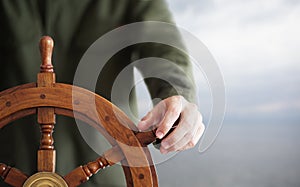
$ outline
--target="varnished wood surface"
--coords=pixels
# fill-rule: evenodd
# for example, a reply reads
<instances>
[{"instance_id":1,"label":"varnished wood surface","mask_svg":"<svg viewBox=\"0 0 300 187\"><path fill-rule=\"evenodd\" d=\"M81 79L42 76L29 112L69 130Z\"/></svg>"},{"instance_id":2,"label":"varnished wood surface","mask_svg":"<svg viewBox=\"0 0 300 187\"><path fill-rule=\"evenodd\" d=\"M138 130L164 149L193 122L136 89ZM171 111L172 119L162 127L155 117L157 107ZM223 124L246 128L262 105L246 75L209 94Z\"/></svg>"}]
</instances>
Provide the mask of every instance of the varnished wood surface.
<instances>
[{"instance_id":1,"label":"varnished wood surface","mask_svg":"<svg viewBox=\"0 0 300 187\"><path fill-rule=\"evenodd\" d=\"M56 151L54 150L38 150L37 155L37 171L40 172L55 172L56 160Z\"/></svg>"},{"instance_id":2,"label":"varnished wood surface","mask_svg":"<svg viewBox=\"0 0 300 187\"><path fill-rule=\"evenodd\" d=\"M92 175L96 174L99 170L103 169L108 166L111 166L118 162L119 162L125 158L122 152L118 146L115 146L107 151L101 156L94 161L90 162L83 166L80 166L72 171L64 177L64 178L67 183L69 187L73 187L77 186L83 182L83 181L87 181Z\"/></svg>"},{"instance_id":3,"label":"varnished wood surface","mask_svg":"<svg viewBox=\"0 0 300 187\"><path fill-rule=\"evenodd\" d=\"M14 187L22 187L24 182L27 180L28 176L19 170L15 168L13 168L2 163L0 163L0 174L1 178L3 178L6 183Z\"/></svg>"},{"instance_id":4,"label":"varnished wood surface","mask_svg":"<svg viewBox=\"0 0 300 187\"><path fill-rule=\"evenodd\" d=\"M40 68L41 68L41 72L53 72L53 68L52 61L51 62L52 55L54 44L53 39L51 37L47 36L43 36L40 41L40 44L39 44L41 56L42 62Z\"/></svg>"},{"instance_id":5,"label":"varnished wood surface","mask_svg":"<svg viewBox=\"0 0 300 187\"><path fill-rule=\"evenodd\" d=\"M37 155L37 168L38 172L55 172L56 160L56 153L54 147L54 141L53 134L55 122L55 118L54 107L38 107L37 110L37 120L40 125L41 136L40 145ZM48 71L51 65L52 67L51 60L49 63L49 57L46 56L51 54L48 50L52 50L53 46L51 46L51 41L47 41L50 39L45 38L41 40L41 44L39 45L43 45L46 47L51 48L44 52L49 54L42 55L45 59L42 60L45 65L41 64L41 73L38 73L37 78L37 87L45 87L52 88L55 82L55 75L52 71ZM45 99L46 96L44 94L40 94L40 99Z\"/></svg>"},{"instance_id":6,"label":"varnished wood surface","mask_svg":"<svg viewBox=\"0 0 300 187\"><path fill-rule=\"evenodd\" d=\"M83 182L88 180L88 178L100 170L117 162L124 164L123 168L126 178L127 186L151 186L155 187L158 186L156 173L151 158L149 151L145 146L155 140L155 132L136 133L137 129L130 119L120 110L115 106L104 98L82 88L59 83L55 83L55 76L51 60L54 43L51 37L45 36L40 39L40 49L42 61L37 78L37 83L31 83L11 88L0 93L0 128L5 127L8 123L25 116L37 113L37 117L41 130L41 136L40 147L38 151L38 171L37 176L43 173L54 174L55 170L55 157L54 140L52 135L55 123L55 115L59 114L77 118L86 122L104 134L113 147L105 152L103 155L95 160L77 168L72 171L64 177L69 187L77 186ZM22 186L28 177L20 171L0 163L0 175L6 183L16 186Z\"/></svg>"},{"instance_id":7,"label":"varnished wood surface","mask_svg":"<svg viewBox=\"0 0 300 187\"><path fill-rule=\"evenodd\" d=\"M23 89L15 89L13 94L2 94L0 100L7 101L11 101L11 104L18 103L11 107L7 107L4 102L0 102L0 122L5 119L7 123L7 117L20 111L32 108L45 107L52 107L64 109L72 111L73 109L72 94L73 92L73 98L75 103L81 106L75 108L76 112L77 112L93 121L97 124L101 124L102 126L112 138L117 140L119 145L123 151L129 165L136 166L145 166L143 167L131 167L130 171L133 178L133 184L149 185L153 186L152 176L148 160L143 151L142 146L136 136L128 127L128 123L132 123L126 116L125 114L108 101L99 96L96 96L91 92L81 88L59 83L55 83L52 87L35 87ZM97 109L97 111L90 110L90 104L92 104L94 100L90 98L95 98ZM117 113L118 117L114 114ZM129 143L130 141L130 145L126 145ZM123 125L127 125L127 127Z\"/></svg>"}]
</instances>

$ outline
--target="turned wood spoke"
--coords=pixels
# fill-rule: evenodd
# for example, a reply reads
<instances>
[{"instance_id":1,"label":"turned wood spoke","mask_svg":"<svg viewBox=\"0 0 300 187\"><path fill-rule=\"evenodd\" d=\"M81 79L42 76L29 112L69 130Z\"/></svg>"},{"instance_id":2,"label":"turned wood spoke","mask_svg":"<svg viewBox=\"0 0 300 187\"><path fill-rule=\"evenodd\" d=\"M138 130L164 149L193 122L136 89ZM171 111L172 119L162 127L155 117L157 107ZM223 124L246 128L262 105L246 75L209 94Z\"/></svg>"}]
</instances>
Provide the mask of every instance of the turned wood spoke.
<instances>
[{"instance_id":1,"label":"turned wood spoke","mask_svg":"<svg viewBox=\"0 0 300 187\"><path fill-rule=\"evenodd\" d=\"M1 178L3 178L5 183L6 183L14 187L22 187L24 182L27 180L28 176L19 170L15 168L13 168L2 163L0 163L0 174Z\"/></svg>"},{"instance_id":2,"label":"turned wood spoke","mask_svg":"<svg viewBox=\"0 0 300 187\"><path fill-rule=\"evenodd\" d=\"M77 167L64 177L65 181L67 182L68 186L73 187L77 186L89 180L89 176L90 177L95 174L100 170L105 168L106 167L111 166L121 161L125 158L122 152L118 146L114 146L114 147L106 151L102 156L98 157L95 161L87 163L86 165ZM150 143L154 142L156 139L155 135L154 130L153 131L145 132L140 132L136 134L137 139L138 138L142 145L146 146Z\"/></svg>"},{"instance_id":3,"label":"turned wood spoke","mask_svg":"<svg viewBox=\"0 0 300 187\"><path fill-rule=\"evenodd\" d=\"M122 152L119 147L117 145L112 148L106 151L102 156L98 157L95 161L87 163L86 165L80 166L73 170L68 174L64 177L65 181L67 182L68 186L73 187L77 186L89 180L89 176L90 177L95 174L100 170L113 165L116 163L120 162L125 158ZM155 133L157 129L155 129L150 131L144 132L137 132L136 135L137 138L140 142L142 146L146 146L156 141L159 141L156 137ZM176 125L178 124L178 120L175 124ZM174 126L173 129L175 128Z\"/></svg>"},{"instance_id":4,"label":"turned wood spoke","mask_svg":"<svg viewBox=\"0 0 300 187\"><path fill-rule=\"evenodd\" d=\"M61 179L66 181L64 186L75 187L86 181L100 170L121 161L123 167L128 187L137 186L148 186L157 187L158 185L156 174L147 145L153 142L160 142L156 139L155 130L147 132L133 132L137 129L132 121L119 109L110 102L98 95L82 88L66 84L56 83L51 58L53 46L53 40L46 36L41 39L40 44L40 48L42 60L41 69L37 76L37 83L31 83L19 86L0 92L0 128L4 127L10 122L28 115L36 113L41 132L41 138L37 158L38 173L29 178L23 173L16 169L0 163L0 175L5 182L13 186L19 187L30 184L37 178L43 180L53 180L60 177L55 172L55 162L56 156L55 152L53 134L55 123L55 115L64 115L76 118L82 120L102 133L109 141L113 147L105 152L102 156L93 161L86 164L75 169ZM96 104L96 110L89 109L91 104Z\"/></svg>"},{"instance_id":5,"label":"turned wood spoke","mask_svg":"<svg viewBox=\"0 0 300 187\"><path fill-rule=\"evenodd\" d=\"M55 122L55 118L54 107L41 107L37 109L38 117L38 122L40 125L41 133L40 148L38 151L38 172L55 172L55 162L56 156L53 143L54 143L53 135L52 137ZM40 40L40 49L42 61L40 72L37 76L37 87L53 87L55 80L55 75L53 72L53 68L51 60L52 52L54 43L50 37L46 36ZM40 99L46 99L46 93L40 94Z\"/></svg>"},{"instance_id":6,"label":"turned wood spoke","mask_svg":"<svg viewBox=\"0 0 300 187\"><path fill-rule=\"evenodd\" d=\"M87 163L86 165L77 167L77 168L73 170L68 174L64 177L64 178L69 187L74 187L79 185L89 180L89 176L90 177L95 174L100 170L113 165L118 162L119 162L125 158L122 152L118 146L114 146L114 147L105 152L102 156L98 157L95 161Z\"/></svg>"},{"instance_id":7,"label":"turned wood spoke","mask_svg":"<svg viewBox=\"0 0 300 187\"><path fill-rule=\"evenodd\" d=\"M40 71L41 73L46 72L53 72L53 67L51 59L52 59L52 55L54 44L54 43L51 37L47 36L45 36L41 38L39 46L40 48L40 52L42 60L42 63L40 67L41 69Z\"/></svg>"}]
</instances>

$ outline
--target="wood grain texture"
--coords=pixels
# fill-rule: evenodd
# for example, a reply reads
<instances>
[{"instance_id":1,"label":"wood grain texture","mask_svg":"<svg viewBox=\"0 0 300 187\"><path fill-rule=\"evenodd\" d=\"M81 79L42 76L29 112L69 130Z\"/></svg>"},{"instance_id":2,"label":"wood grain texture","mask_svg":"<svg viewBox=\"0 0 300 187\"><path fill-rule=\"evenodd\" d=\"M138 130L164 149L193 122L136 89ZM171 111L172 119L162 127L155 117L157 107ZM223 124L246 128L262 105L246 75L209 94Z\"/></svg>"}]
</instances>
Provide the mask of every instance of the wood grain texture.
<instances>
[{"instance_id":1,"label":"wood grain texture","mask_svg":"<svg viewBox=\"0 0 300 187\"><path fill-rule=\"evenodd\" d=\"M87 164L83 166L79 166L79 167L73 170L65 176L64 177L64 178L67 183L69 187L72 187L77 186L86 181L93 175L97 173L99 170L103 169L108 166L111 166L118 162L119 162L125 158L122 152L118 146L116 146L104 152L103 156L98 157L95 161L87 163Z\"/></svg>"},{"instance_id":2,"label":"wood grain texture","mask_svg":"<svg viewBox=\"0 0 300 187\"><path fill-rule=\"evenodd\" d=\"M0 93L0 128L5 127L8 123L25 116L37 113L37 120L40 125L41 133L40 147L38 151L38 173L27 180L28 177L20 171L16 169L0 163L0 175L4 180L7 183L17 187L21 187L26 180L30 182L44 173L51 174L49 176L55 175L55 159L54 140L52 136L55 122L55 115L60 114L76 118L84 121L95 128L106 137L113 147L107 151L100 157L95 160L75 169L65 176L68 186L77 186L86 181L100 170L117 162L122 163L128 187L135 186L135 187L150 186L157 187L158 185L155 169L153 165L149 151L145 146L154 141L155 141L155 133L134 133L138 130L135 125L124 113L111 103L105 99L85 89L69 85L55 83L55 76L51 60L54 44L52 38L48 36L43 36L40 41L40 50L42 61L40 68L40 72L37 76L37 83L31 83L11 88ZM48 181L42 184L48 186Z\"/></svg>"},{"instance_id":3,"label":"wood grain texture","mask_svg":"<svg viewBox=\"0 0 300 187\"><path fill-rule=\"evenodd\" d=\"M5 180L3 181L10 185L14 187L22 187L25 181L27 180L28 176L19 170L15 168L11 168L11 167L6 165L2 163L0 163L0 176Z\"/></svg>"},{"instance_id":4,"label":"wood grain texture","mask_svg":"<svg viewBox=\"0 0 300 187\"><path fill-rule=\"evenodd\" d=\"M17 103L13 103L9 100L3 99L2 96L5 95L13 94L16 90L20 90L25 89L32 88L36 87L36 83L28 83L26 84L25 84L13 87L0 92L0 103L5 103L5 107L9 108L10 107L16 107L14 106L19 104ZM21 110L20 110L15 113L9 115L5 117L0 120L0 128L11 122L29 115L35 114L37 109L35 108L27 108L29 109Z\"/></svg>"},{"instance_id":5,"label":"wood grain texture","mask_svg":"<svg viewBox=\"0 0 300 187\"><path fill-rule=\"evenodd\" d=\"M38 123L43 124L53 125L54 127L55 121L54 107L41 107L39 108L38 109ZM55 74L53 73L39 73L37 77L37 87L53 87L53 86L55 82ZM41 93L40 95L40 99L44 99L46 98L46 94L45 93Z\"/></svg>"},{"instance_id":6,"label":"wood grain texture","mask_svg":"<svg viewBox=\"0 0 300 187\"><path fill-rule=\"evenodd\" d=\"M37 166L38 172L55 172L56 158L56 151L54 150L38 150L37 161L38 165Z\"/></svg>"},{"instance_id":7,"label":"wood grain texture","mask_svg":"<svg viewBox=\"0 0 300 187\"><path fill-rule=\"evenodd\" d=\"M55 172L56 158L54 147L54 142L53 133L54 129L55 119L54 107L39 107L37 111L37 118L39 125L40 123L41 135L40 146L37 155L37 168L38 172ZM51 60L51 56L47 58L47 55L51 55L48 50L53 50L51 49L42 49L46 53L43 58L47 59L42 59L41 72L37 76L37 87L46 88L52 88L55 82L55 74L53 73L53 69L50 71L48 71L52 61L48 62L47 60ZM46 45L43 47L50 47L47 45L50 45L48 39L42 39L41 42L42 45ZM46 94L41 92L40 99L46 99ZM43 42L46 43L47 44L43 44Z\"/></svg>"},{"instance_id":8,"label":"wood grain texture","mask_svg":"<svg viewBox=\"0 0 300 187\"><path fill-rule=\"evenodd\" d=\"M89 177L84 170L82 166L79 166L67 175L64 178L64 179L68 185L70 187L74 187L78 186L83 183L89 180Z\"/></svg>"},{"instance_id":9,"label":"wood grain texture","mask_svg":"<svg viewBox=\"0 0 300 187\"><path fill-rule=\"evenodd\" d=\"M53 72L53 68L51 58L52 58L52 54L54 45L53 39L51 37L47 36L43 36L40 40L40 46L39 44L41 57L42 59L42 63L40 67L41 68L41 72Z\"/></svg>"},{"instance_id":10,"label":"wood grain texture","mask_svg":"<svg viewBox=\"0 0 300 187\"><path fill-rule=\"evenodd\" d=\"M59 108L55 108L55 114L57 115L61 115L69 117L74 118L83 122L84 122L94 128L104 136L109 143L113 146L117 145L116 141L110 136L102 126L98 124L93 120L92 120L87 116L85 114L74 111L72 111L67 109Z\"/></svg>"},{"instance_id":11,"label":"wood grain texture","mask_svg":"<svg viewBox=\"0 0 300 187\"><path fill-rule=\"evenodd\" d=\"M9 107L5 106L5 102L0 102L0 121L20 110L25 110L29 108L42 107L50 107L59 108L71 111L74 110L78 113L89 118L89 120L94 122L104 128L111 137L116 140L126 158L126 161L130 167L129 169L132 177L132 184L135 186L153 186L154 184L152 177L152 172L149 166L150 165L141 144L134 134L127 126L134 125L127 117L124 113L108 101L101 97L87 90L69 85L59 83L55 83L52 87L41 87L22 89L18 89L13 92L13 94L5 94L0 97L1 100L5 101L9 100L13 103L19 103L14 107ZM91 106L96 103L96 110L91 110ZM45 94L45 97L41 98L41 94ZM74 103L77 107L72 108ZM142 167L135 167L140 166Z\"/></svg>"}]
</instances>

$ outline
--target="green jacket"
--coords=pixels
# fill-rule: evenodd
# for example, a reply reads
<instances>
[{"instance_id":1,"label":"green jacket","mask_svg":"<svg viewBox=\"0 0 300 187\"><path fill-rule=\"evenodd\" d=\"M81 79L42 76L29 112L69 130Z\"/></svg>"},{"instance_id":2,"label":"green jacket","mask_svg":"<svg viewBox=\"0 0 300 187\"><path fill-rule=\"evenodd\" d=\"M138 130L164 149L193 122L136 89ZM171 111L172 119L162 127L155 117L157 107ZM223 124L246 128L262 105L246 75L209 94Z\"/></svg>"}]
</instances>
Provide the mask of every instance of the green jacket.
<instances>
[{"instance_id":1,"label":"green jacket","mask_svg":"<svg viewBox=\"0 0 300 187\"><path fill-rule=\"evenodd\" d=\"M36 81L36 74L39 70L40 58L38 43L41 36L48 35L54 39L55 43L53 61L58 82L72 83L76 67L87 48L102 35L125 24L142 21L155 21L172 22L170 14L166 4L163 0L18 0L0 0L0 62L1 66L0 79L0 91L18 85ZM40 136L35 116L30 116L15 122L21 125L10 125L0 130L0 139L1 149L0 162L19 168L28 174L36 173L36 152L38 148ZM97 85L97 93L110 100L111 91L114 80L121 70L134 60L149 57L158 57L167 59L181 66L186 72L190 72L190 65L186 56L174 48L160 44L138 44L126 48L113 56L100 75ZM94 159L98 156L83 140L73 120L61 117L57 117L54 136L57 153L57 172L63 175L78 166ZM176 93L172 87L165 82L155 79L149 79L145 81L153 98L165 98L176 94L180 94L191 100L193 99L193 87L191 82L182 78L173 72L165 72L180 84L184 86L182 93ZM100 172L82 186L99 186L103 184L107 186L125 186L123 173L120 166L114 166ZM180 40L179 33L173 33L175 40ZM135 103L133 91L131 102ZM1 181L0 186L6 186ZM132 81L133 77L127 78Z\"/></svg>"}]
</instances>

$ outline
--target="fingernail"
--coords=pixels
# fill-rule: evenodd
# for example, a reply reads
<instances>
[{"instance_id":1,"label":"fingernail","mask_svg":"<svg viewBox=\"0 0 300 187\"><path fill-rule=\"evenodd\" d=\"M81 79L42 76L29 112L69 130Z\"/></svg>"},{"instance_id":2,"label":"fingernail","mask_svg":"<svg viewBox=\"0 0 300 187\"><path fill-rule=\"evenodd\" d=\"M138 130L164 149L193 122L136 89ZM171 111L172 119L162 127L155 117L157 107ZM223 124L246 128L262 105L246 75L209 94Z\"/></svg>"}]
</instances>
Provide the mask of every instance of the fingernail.
<instances>
[{"instance_id":1,"label":"fingernail","mask_svg":"<svg viewBox=\"0 0 300 187\"><path fill-rule=\"evenodd\" d=\"M165 149L161 149L161 153L163 154L167 154L169 152Z\"/></svg>"},{"instance_id":2,"label":"fingernail","mask_svg":"<svg viewBox=\"0 0 300 187\"><path fill-rule=\"evenodd\" d=\"M151 114L148 113L148 114L141 119L141 121L145 121L149 119Z\"/></svg>"},{"instance_id":3,"label":"fingernail","mask_svg":"<svg viewBox=\"0 0 300 187\"><path fill-rule=\"evenodd\" d=\"M164 149L168 149L169 148L169 144L166 142L162 142L161 144Z\"/></svg>"},{"instance_id":4,"label":"fingernail","mask_svg":"<svg viewBox=\"0 0 300 187\"><path fill-rule=\"evenodd\" d=\"M141 119L141 123L142 122L147 120L147 117L145 117Z\"/></svg>"},{"instance_id":5,"label":"fingernail","mask_svg":"<svg viewBox=\"0 0 300 187\"><path fill-rule=\"evenodd\" d=\"M156 136L160 139L164 138L163 137L163 133L159 131L159 132L156 133Z\"/></svg>"}]
</instances>

